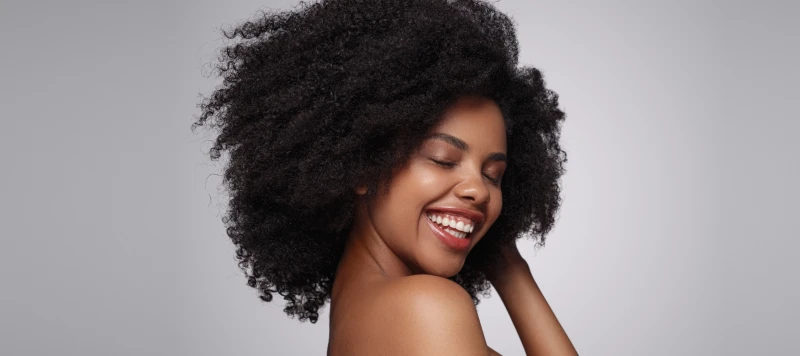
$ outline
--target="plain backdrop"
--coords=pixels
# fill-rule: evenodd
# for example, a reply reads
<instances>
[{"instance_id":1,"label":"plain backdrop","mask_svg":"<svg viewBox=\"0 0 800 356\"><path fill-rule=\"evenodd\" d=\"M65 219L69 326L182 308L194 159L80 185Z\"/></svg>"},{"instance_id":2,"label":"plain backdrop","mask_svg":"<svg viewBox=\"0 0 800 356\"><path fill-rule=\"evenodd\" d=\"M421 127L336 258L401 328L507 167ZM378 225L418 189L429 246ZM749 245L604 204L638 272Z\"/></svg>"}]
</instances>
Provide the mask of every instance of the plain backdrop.
<instances>
[{"instance_id":1,"label":"plain backdrop","mask_svg":"<svg viewBox=\"0 0 800 356\"><path fill-rule=\"evenodd\" d=\"M515 20L521 52L520 64L540 67L567 115L561 140L569 159L562 182L563 204L545 248L535 251L529 241L519 245L546 297L581 355L796 355L798 326L798 199L798 130L800 4L789 1L562 1L502 0L493 4ZM0 355L324 355L327 342L328 306L317 324L301 323L284 315L282 301L261 302L236 265L233 247L224 231L225 194L220 191L219 166L206 158L211 137L190 132L201 93L208 94L219 82L208 67L224 43L220 30L255 16L257 10L289 10L297 1L2 1L0 5L0 147L2 154L0 221ZM521 344L498 297L494 294L477 306L489 345L504 355L523 355Z\"/></svg>"}]
</instances>

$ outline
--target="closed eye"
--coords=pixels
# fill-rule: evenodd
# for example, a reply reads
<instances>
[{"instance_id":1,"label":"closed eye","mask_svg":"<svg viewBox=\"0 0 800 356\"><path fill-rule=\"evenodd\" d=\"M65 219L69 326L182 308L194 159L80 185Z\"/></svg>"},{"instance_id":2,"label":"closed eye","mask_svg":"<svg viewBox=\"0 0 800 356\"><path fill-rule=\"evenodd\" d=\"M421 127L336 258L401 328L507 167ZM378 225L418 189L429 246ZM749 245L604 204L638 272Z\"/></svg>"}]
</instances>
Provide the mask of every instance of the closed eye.
<instances>
[{"instance_id":1,"label":"closed eye","mask_svg":"<svg viewBox=\"0 0 800 356\"><path fill-rule=\"evenodd\" d=\"M447 168L451 168L456 166L457 164L456 163L440 161L432 159L430 160L436 163L436 164ZM483 175L495 185L499 185L499 180L487 175Z\"/></svg>"},{"instance_id":2,"label":"closed eye","mask_svg":"<svg viewBox=\"0 0 800 356\"><path fill-rule=\"evenodd\" d=\"M439 161L438 160L430 159L434 162L439 165L446 167L453 167L457 165L455 163Z\"/></svg>"}]
</instances>

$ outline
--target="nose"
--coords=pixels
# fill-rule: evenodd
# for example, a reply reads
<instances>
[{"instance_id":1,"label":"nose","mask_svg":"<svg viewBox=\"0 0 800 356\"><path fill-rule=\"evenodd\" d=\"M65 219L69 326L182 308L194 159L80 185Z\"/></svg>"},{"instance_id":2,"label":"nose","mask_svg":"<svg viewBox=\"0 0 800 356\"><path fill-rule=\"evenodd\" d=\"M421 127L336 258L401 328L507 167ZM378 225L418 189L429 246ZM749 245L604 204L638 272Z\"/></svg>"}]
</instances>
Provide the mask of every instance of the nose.
<instances>
[{"instance_id":1,"label":"nose","mask_svg":"<svg viewBox=\"0 0 800 356\"><path fill-rule=\"evenodd\" d=\"M464 179L455 187L455 194L461 199L467 201L472 205L481 205L488 201L490 194L489 190L483 178L483 174L478 170L476 174L474 171L470 170L469 174L464 176Z\"/></svg>"}]
</instances>

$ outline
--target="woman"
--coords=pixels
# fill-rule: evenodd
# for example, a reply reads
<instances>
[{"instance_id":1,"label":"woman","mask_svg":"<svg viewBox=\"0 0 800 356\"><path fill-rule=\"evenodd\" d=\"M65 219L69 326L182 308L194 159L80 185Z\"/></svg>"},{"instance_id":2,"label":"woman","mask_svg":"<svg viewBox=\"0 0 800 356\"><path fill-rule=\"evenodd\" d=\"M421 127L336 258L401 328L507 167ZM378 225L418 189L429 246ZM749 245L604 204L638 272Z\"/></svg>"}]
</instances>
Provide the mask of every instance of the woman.
<instances>
[{"instance_id":1,"label":"woman","mask_svg":"<svg viewBox=\"0 0 800 356\"><path fill-rule=\"evenodd\" d=\"M259 290L262 300L270 302L276 292L286 300L285 313L315 323L324 304L331 301L328 355L497 355L485 342L475 306L493 284L509 312L528 355L575 355L575 349L544 299L514 242L524 235L537 236L542 246L560 203L558 183L566 157L558 142L564 114L559 108L557 95L545 87L541 73L535 68L517 68L517 41L511 20L480 0L329 0L303 6L295 11L274 13L241 24L225 37L241 40L223 49L217 68L224 84L200 105L202 112L196 123L219 131L210 153L212 160L229 155L223 178L231 199L224 221L249 285Z\"/></svg>"}]
</instances>

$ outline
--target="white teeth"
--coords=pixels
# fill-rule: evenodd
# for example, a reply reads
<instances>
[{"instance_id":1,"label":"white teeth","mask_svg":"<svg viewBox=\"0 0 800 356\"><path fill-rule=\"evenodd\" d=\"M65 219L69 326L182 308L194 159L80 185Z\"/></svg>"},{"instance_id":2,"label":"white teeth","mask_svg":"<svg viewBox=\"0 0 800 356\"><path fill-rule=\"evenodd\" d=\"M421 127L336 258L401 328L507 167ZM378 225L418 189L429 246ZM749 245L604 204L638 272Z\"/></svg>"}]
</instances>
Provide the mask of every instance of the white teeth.
<instances>
[{"instance_id":1,"label":"white teeth","mask_svg":"<svg viewBox=\"0 0 800 356\"><path fill-rule=\"evenodd\" d=\"M475 230L475 226L470 223L466 223L462 221L451 220L448 216L443 217L432 214L428 214L428 219L446 227L450 227L453 229L443 229L449 232L453 235L462 238L466 237L469 234L474 230Z\"/></svg>"},{"instance_id":2,"label":"white teeth","mask_svg":"<svg viewBox=\"0 0 800 356\"><path fill-rule=\"evenodd\" d=\"M457 237L458 238L464 238L466 237L466 233L449 229L445 229L445 231L452 235Z\"/></svg>"},{"instance_id":3,"label":"white teeth","mask_svg":"<svg viewBox=\"0 0 800 356\"><path fill-rule=\"evenodd\" d=\"M439 216L432 214L426 215L430 220L435 222L445 227L449 227L453 228L453 230L463 234L465 236L470 233L474 231L474 226L470 223L466 223L463 221L456 221L455 219L451 220L449 217L445 216L446 217Z\"/></svg>"}]
</instances>

